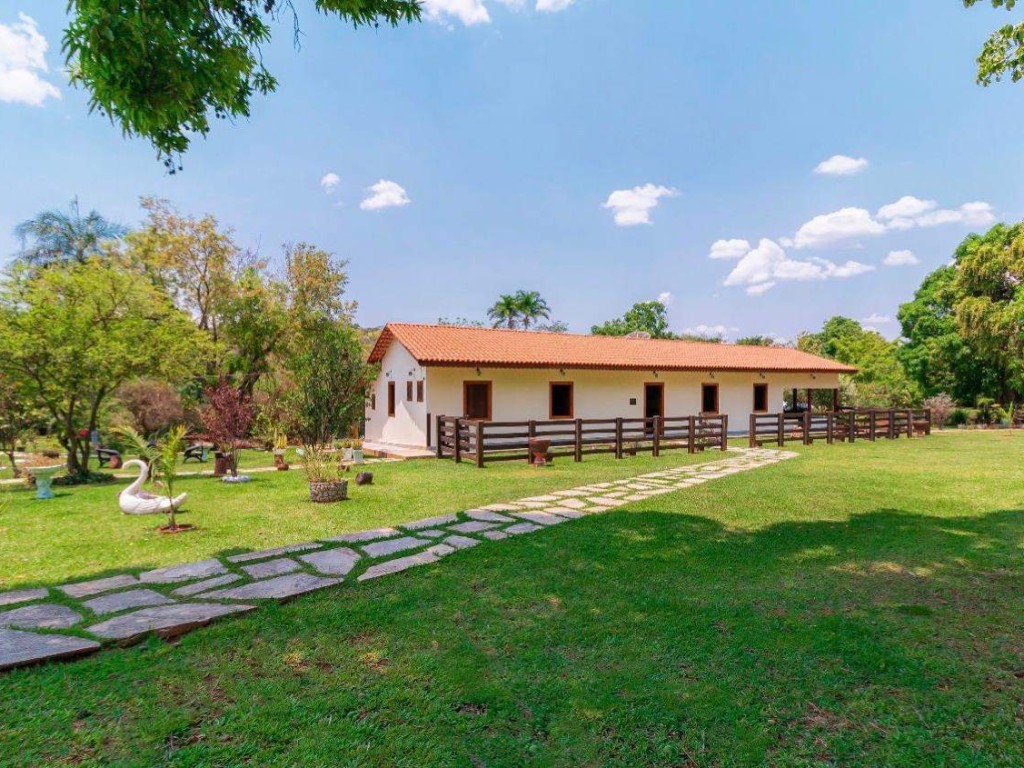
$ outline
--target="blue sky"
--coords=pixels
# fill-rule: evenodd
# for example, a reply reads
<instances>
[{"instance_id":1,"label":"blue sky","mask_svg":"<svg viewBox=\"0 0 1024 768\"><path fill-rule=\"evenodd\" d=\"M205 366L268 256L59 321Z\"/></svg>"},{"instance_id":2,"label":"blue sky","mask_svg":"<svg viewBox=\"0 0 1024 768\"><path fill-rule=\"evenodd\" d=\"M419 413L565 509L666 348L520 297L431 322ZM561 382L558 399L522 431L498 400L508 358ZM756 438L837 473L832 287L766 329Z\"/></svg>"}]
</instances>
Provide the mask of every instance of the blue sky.
<instances>
[{"instance_id":1,"label":"blue sky","mask_svg":"<svg viewBox=\"0 0 1024 768\"><path fill-rule=\"evenodd\" d=\"M499 291L538 289L574 331L620 314L633 302L671 293L669 309L674 330L722 326L731 337L764 332L789 338L837 313L868 319L886 335L896 335L895 313L927 272L946 262L967 231L1024 217L1023 161L1018 128L1024 115L1024 84L982 88L974 84L974 58L988 32L1013 17L1003 11L922 0L811 3L800 1L705 3L649 0L576 0L560 10L537 10L534 0L428 0L437 15L412 28L354 31L297 0L303 33L301 51L292 46L290 19L281 22L265 60L280 82L277 94L256 101L250 121L219 125L184 158L185 171L169 177L145 142L125 140L106 120L88 115L85 97L68 86L59 59L64 3L0 2L0 261L17 250L12 227L39 210L64 205L73 195L117 221L136 223L140 195L164 196L188 213L211 213L235 230L239 243L276 258L284 242L308 240L349 259L359 322L433 321L442 316L481 318ZM19 13L29 14L48 45L45 71L26 53L40 49ZM39 94L11 84L26 71L54 86ZM846 175L814 172L820 163L838 154L849 159L834 162ZM383 208L361 208L381 180ZM713 242L743 240L716 249L732 258L709 259ZM329 173L339 179L328 195L320 181Z\"/></svg>"}]
</instances>

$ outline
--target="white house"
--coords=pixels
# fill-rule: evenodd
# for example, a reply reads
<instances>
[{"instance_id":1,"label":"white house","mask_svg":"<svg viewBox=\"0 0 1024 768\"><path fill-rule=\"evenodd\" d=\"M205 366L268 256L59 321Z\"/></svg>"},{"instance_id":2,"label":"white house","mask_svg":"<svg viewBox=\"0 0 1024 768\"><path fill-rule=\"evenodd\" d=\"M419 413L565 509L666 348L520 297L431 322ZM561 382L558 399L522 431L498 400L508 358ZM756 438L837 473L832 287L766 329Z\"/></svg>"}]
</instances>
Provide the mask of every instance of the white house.
<instances>
[{"instance_id":1,"label":"white house","mask_svg":"<svg viewBox=\"0 0 1024 768\"><path fill-rule=\"evenodd\" d=\"M774 413L783 409L785 393L792 392L791 403L796 401L798 391L832 390L834 406L838 404L839 373L853 373L856 369L794 349L626 337L611 337L436 325L391 323L384 328L368 359L381 366L365 411L367 442L375 445L425 449L435 445L434 418L441 415L500 421L625 418L727 413L731 427L745 429L751 413Z\"/></svg>"}]
</instances>

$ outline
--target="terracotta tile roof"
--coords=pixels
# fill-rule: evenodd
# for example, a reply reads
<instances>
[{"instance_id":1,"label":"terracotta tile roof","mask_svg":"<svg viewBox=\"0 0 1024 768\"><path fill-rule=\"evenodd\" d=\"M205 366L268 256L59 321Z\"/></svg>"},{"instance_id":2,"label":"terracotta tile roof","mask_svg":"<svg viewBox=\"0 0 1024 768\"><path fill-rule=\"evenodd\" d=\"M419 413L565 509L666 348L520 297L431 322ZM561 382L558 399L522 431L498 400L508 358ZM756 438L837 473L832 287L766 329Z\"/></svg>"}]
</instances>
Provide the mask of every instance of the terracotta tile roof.
<instances>
[{"instance_id":1,"label":"terracotta tile roof","mask_svg":"<svg viewBox=\"0 0 1024 768\"><path fill-rule=\"evenodd\" d=\"M389 323L383 330L369 357L370 362L380 361L393 340L397 339L422 366L457 366L598 369L814 372L819 373L855 373L855 368L791 348L746 346L671 340L642 339L422 324Z\"/></svg>"}]
</instances>

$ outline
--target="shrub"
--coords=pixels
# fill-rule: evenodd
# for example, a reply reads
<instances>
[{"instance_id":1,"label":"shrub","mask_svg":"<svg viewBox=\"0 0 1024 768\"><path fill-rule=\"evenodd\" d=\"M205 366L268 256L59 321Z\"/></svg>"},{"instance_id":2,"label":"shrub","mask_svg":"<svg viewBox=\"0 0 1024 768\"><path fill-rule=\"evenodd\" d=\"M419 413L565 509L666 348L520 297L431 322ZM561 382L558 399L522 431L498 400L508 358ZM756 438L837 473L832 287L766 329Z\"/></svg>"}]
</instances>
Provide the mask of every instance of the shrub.
<instances>
[{"instance_id":1,"label":"shrub","mask_svg":"<svg viewBox=\"0 0 1024 768\"><path fill-rule=\"evenodd\" d=\"M146 437L168 430L172 424L180 423L184 417L181 400L177 392L165 383L152 379L140 379L123 384L118 390L117 398L131 416L136 430Z\"/></svg>"},{"instance_id":2,"label":"shrub","mask_svg":"<svg viewBox=\"0 0 1024 768\"><path fill-rule=\"evenodd\" d=\"M247 436L253 420L253 411L249 398L242 394L225 379L222 379L216 387L208 389L206 393L208 402L202 413L202 422L215 446L217 451L232 458L231 469L233 475L237 477L237 452L243 439Z\"/></svg>"},{"instance_id":3,"label":"shrub","mask_svg":"<svg viewBox=\"0 0 1024 768\"><path fill-rule=\"evenodd\" d=\"M956 406L954 401L951 396L943 392L925 400L923 405L931 411L931 417L934 424L940 428L945 427L949 420Z\"/></svg>"},{"instance_id":4,"label":"shrub","mask_svg":"<svg viewBox=\"0 0 1024 768\"><path fill-rule=\"evenodd\" d=\"M970 417L967 411L961 408L955 408L949 416L947 424L952 427L958 427L968 424Z\"/></svg>"},{"instance_id":5,"label":"shrub","mask_svg":"<svg viewBox=\"0 0 1024 768\"><path fill-rule=\"evenodd\" d=\"M996 418L996 403L992 398L984 397L979 397L976 402L977 410L975 418L977 424L982 425L989 425L993 423Z\"/></svg>"}]
</instances>

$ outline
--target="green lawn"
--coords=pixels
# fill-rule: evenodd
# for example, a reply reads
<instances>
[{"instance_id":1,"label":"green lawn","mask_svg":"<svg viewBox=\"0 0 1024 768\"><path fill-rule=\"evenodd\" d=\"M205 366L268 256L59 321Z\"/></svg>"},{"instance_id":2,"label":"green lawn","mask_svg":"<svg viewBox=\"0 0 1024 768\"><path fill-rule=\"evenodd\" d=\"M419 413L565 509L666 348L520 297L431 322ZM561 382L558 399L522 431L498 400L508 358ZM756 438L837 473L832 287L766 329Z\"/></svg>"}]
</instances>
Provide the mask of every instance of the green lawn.
<instances>
[{"instance_id":1,"label":"green lawn","mask_svg":"<svg viewBox=\"0 0 1024 768\"><path fill-rule=\"evenodd\" d=\"M1017 766L1024 764L1024 434L964 433L919 440L800 449L803 457L508 541L480 545L437 564L354 588L326 591L192 633L173 646L154 640L130 649L104 652L79 662L14 671L0 681L0 761L5 765L234 766L554 767L685 766ZM473 497L504 483L504 492L523 496L532 476L512 469L440 470L425 464L409 475L457 474L461 492ZM600 469L610 477L617 467L596 462L557 468L567 486ZM415 480L403 498L414 504Z\"/></svg>"},{"instance_id":2,"label":"green lawn","mask_svg":"<svg viewBox=\"0 0 1024 768\"><path fill-rule=\"evenodd\" d=\"M531 468L523 462L499 462L480 471L470 464L426 460L366 465L375 475L374 486L356 487L350 472L350 501L324 506L310 502L303 471L253 473L251 483L231 486L211 477L184 477L176 490L190 495L178 522L195 524L199 530L178 536L161 535L154 530L165 518L124 516L117 507L117 494L127 483L126 479L102 486L55 488L57 499L36 502L33 491L0 486L0 588L52 584L133 568L139 569L185 562L227 552L270 547L403 522L596 481L625 477L663 467L707 459L669 450L658 459L643 455L618 461L608 455L588 456L579 465L565 458L544 469Z\"/></svg>"}]
</instances>

